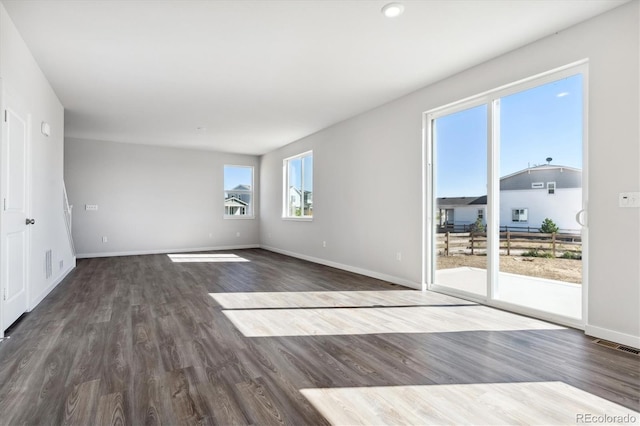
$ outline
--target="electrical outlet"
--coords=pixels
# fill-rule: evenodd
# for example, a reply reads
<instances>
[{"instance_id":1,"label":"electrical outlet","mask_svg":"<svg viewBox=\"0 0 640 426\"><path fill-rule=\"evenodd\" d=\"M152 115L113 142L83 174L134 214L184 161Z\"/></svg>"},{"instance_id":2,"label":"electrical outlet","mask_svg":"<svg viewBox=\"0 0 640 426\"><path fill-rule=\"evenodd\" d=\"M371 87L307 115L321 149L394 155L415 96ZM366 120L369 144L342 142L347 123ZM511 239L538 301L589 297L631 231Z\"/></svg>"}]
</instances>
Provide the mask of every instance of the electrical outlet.
<instances>
[{"instance_id":1,"label":"electrical outlet","mask_svg":"<svg viewBox=\"0 0 640 426\"><path fill-rule=\"evenodd\" d=\"M397 261L401 261L402 259L402 254L401 252L397 252L396 255L396 259Z\"/></svg>"},{"instance_id":2,"label":"electrical outlet","mask_svg":"<svg viewBox=\"0 0 640 426\"><path fill-rule=\"evenodd\" d=\"M325 249L327 245L326 241L325 240L324 242L323 240L322 245Z\"/></svg>"},{"instance_id":3,"label":"electrical outlet","mask_svg":"<svg viewBox=\"0 0 640 426\"><path fill-rule=\"evenodd\" d=\"M105 243L109 242L108 241L108 240L107 236L103 236L102 238L102 242Z\"/></svg>"},{"instance_id":4,"label":"electrical outlet","mask_svg":"<svg viewBox=\"0 0 640 426\"><path fill-rule=\"evenodd\" d=\"M619 206L627 208L636 208L640 207L640 192L624 192L619 194Z\"/></svg>"}]
</instances>

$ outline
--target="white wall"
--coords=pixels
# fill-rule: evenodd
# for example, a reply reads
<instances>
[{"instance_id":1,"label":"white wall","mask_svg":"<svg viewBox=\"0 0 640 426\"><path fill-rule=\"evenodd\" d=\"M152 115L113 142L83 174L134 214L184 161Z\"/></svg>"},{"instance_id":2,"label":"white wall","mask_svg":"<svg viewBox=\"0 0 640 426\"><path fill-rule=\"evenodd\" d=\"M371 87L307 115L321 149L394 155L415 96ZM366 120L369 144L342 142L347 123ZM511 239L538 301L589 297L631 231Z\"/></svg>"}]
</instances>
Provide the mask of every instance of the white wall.
<instances>
[{"instance_id":1,"label":"white wall","mask_svg":"<svg viewBox=\"0 0 640 426\"><path fill-rule=\"evenodd\" d=\"M224 219L223 168L224 164L254 166L255 177L259 174L259 157L204 151L85 140L67 139L65 143L65 176L70 203L74 205L73 214L73 234L78 257L103 256L117 254L132 254L237 247L256 247L259 243L259 219ZM85 211L85 204L98 204L98 211ZM254 211L259 213L259 204L255 204ZM102 236L107 236L107 243L102 242Z\"/></svg>"},{"instance_id":2,"label":"white wall","mask_svg":"<svg viewBox=\"0 0 640 426\"><path fill-rule=\"evenodd\" d=\"M539 228L546 217L550 218L560 228L561 232L574 231L580 234L580 227L576 221L576 215L582 208L582 188L557 188L554 195L550 195L546 189L510 190L500 191L500 226L519 227ZM528 222L512 222L512 209L528 208Z\"/></svg>"},{"instance_id":3,"label":"white wall","mask_svg":"<svg viewBox=\"0 0 640 426\"><path fill-rule=\"evenodd\" d=\"M617 204L618 192L640 190L639 143L639 2L635 0L622 7L422 89L410 95L338 124L263 156L261 175L262 190L261 241L265 247L326 263L388 277L394 281L416 286L421 282L422 188L421 166L422 146L422 112L583 59L589 58L589 149L588 169L590 234L588 314L587 333L640 347L640 271L638 265L640 250L640 234L640 209L620 209ZM282 158L314 149L314 221L294 222L281 220L282 180ZM401 260L397 260L396 252L402 252Z\"/></svg>"},{"instance_id":4,"label":"white wall","mask_svg":"<svg viewBox=\"0 0 640 426\"><path fill-rule=\"evenodd\" d=\"M30 228L31 242L29 297L28 303L30 310L47 295L76 264L67 235L62 204L63 182L63 161L64 109L9 17L3 5L0 4L0 76L4 88L21 101L31 116L31 206L31 216L36 220L36 224ZM45 251L52 249L53 273L50 278L46 278L44 269ZM51 125L51 134L48 138L41 134L40 127L43 120Z\"/></svg>"},{"instance_id":5,"label":"white wall","mask_svg":"<svg viewBox=\"0 0 640 426\"><path fill-rule=\"evenodd\" d=\"M486 225L486 205L468 205L464 206L455 207L454 214L454 224L458 226L474 224L478 218L478 210L483 209L483 218L482 223Z\"/></svg>"}]
</instances>

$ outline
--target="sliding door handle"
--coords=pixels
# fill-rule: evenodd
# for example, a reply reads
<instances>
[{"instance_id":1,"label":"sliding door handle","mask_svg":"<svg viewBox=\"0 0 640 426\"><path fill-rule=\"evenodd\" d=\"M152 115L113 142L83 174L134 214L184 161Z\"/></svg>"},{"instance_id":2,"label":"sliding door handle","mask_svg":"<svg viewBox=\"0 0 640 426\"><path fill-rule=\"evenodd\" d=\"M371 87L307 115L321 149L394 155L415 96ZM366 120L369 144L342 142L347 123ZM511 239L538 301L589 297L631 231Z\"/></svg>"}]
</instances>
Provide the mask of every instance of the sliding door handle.
<instances>
[{"instance_id":1,"label":"sliding door handle","mask_svg":"<svg viewBox=\"0 0 640 426\"><path fill-rule=\"evenodd\" d=\"M587 226L587 221L584 219L587 219L586 210L587 209L580 209L576 214L575 219L578 224L583 227Z\"/></svg>"}]
</instances>

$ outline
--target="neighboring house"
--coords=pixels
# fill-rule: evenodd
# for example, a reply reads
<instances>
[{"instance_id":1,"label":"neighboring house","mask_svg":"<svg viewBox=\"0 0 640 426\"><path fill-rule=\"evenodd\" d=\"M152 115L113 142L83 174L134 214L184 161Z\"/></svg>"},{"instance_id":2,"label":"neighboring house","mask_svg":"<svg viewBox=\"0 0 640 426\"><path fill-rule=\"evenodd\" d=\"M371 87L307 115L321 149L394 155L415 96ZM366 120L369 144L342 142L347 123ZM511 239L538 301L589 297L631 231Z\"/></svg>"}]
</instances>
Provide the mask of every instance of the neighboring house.
<instances>
[{"instance_id":1,"label":"neighboring house","mask_svg":"<svg viewBox=\"0 0 640 426\"><path fill-rule=\"evenodd\" d=\"M248 203L235 197L226 198L224 203L225 207L225 215L246 215L247 211Z\"/></svg>"},{"instance_id":2,"label":"neighboring house","mask_svg":"<svg viewBox=\"0 0 640 426\"><path fill-rule=\"evenodd\" d=\"M250 199L251 185L244 185L240 184L242 185L238 185L231 190L226 192L226 199L235 198L244 202L244 203L249 204L251 200Z\"/></svg>"},{"instance_id":3,"label":"neighboring house","mask_svg":"<svg viewBox=\"0 0 640 426\"><path fill-rule=\"evenodd\" d=\"M238 185L231 190L225 192L225 215L242 215L251 214L248 210L251 202L251 187L248 185Z\"/></svg>"},{"instance_id":4,"label":"neighboring house","mask_svg":"<svg viewBox=\"0 0 640 426\"><path fill-rule=\"evenodd\" d=\"M518 228L538 229L545 218L550 218L563 231L577 230L576 215L582 208L582 170L571 167L546 164L539 166L531 167L503 177L500 181L500 225L503 229L507 227L514 230ZM442 229L465 230L480 217L485 225L487 197L451 197L437 198L437 218Z\"/></svg>"},{"instance_id":5,"label":"neighboring house","mask_svg":"<svg viewBox=\"0 0 640 426\"><path fill-rule=\"evenodd\" d=\"M466 197L448 197L438 198L437 203L436 219L441 229L447 229L453 231L466 231L471 224L475 223L479 217L485 225L487 195L482 196Z\"/></svg>"},{"instance_id":6,"label":"neighboring house","mask_svg":"<svg viewBox=\"0 0 640 426\"><path fill-rule=\"evenodd\" d=\"M562 230L576 230L580 228L576 221L575 216L582 208L582 171L576 168L546 164L539 166L528 168L501 178L500 185L500 225L512 227L539 227L545 218L550 218Z\"/></svg>"},{"instance_id":7,"label":"neighboring house","mask_svg":"<svg viewBox=\"0 0 640 426\"><path fill-rule=\"evenodd\" d=\"M290 185L289 190L289 207L292 211L289 212L290 216L313 216L313 193L310 191L303 191L300 189ZM304 208L301 211L301 206ZM298 214L299 211L302 214Z\"/></svg>"}]
</instances>

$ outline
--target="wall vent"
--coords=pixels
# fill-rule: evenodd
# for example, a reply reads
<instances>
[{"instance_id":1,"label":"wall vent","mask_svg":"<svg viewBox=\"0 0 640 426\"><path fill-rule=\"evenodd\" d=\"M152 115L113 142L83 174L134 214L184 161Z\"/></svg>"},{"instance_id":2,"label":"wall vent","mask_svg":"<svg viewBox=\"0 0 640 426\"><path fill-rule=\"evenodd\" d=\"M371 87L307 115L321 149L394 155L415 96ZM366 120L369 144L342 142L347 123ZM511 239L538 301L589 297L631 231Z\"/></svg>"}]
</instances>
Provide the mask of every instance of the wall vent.
<instances>
[{"instance_id":1,"label":"wall vent","mask_svg":"<svg viewBox=\"0 0 640 426\"><path fill-rule=\"evenodd\" d=\"M50 249L45 252L45 275L46 279L47 279L51 278L52 274L52 250Z\"/></svg>"},{"instance_id":2,"label":"wall vent","mask_svg":"<svg viewBox=\"0 0 640 426\"><path fill-rule=\"evenodd\" d=\"M640 356L640 350L627 346L622 345L602 339L595 339L594 342L595 343L599 345L614 349L616 350L625 352Z\"/></svg>"}]
</instances>

